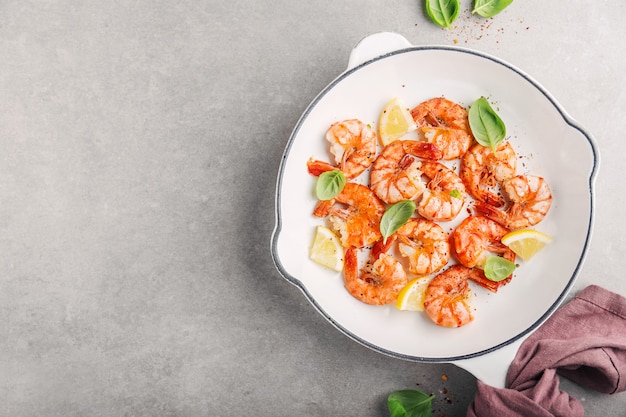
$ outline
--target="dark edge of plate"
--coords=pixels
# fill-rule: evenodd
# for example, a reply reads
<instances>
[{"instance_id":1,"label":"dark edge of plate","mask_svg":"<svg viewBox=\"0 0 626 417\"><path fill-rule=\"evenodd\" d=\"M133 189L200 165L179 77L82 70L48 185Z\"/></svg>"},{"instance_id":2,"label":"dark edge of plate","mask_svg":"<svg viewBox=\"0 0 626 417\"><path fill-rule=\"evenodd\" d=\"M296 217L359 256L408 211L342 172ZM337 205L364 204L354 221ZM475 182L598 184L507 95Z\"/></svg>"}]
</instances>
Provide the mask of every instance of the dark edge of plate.
<instances>
[{"instance_id":1,"label":"dark edge of plate","mask_svg":"<svg viewBox=\"0 0 626 417\"><path fill-rule=\"evenodd\" d=\"M276 268L283 277L301 290L309 301L327 321L351 339L370 349L389 356L407 361L418 362L443 363L468 359L484 355L499 349L512 343L538 328L549 317L554 313L570 291L581 269L587 254L593 229L593 223L595 207L595 201L593 189L599 166L600 157L593 136L572 119L546 89L531 77L511 64L488 54L465 48L446 46L415 46L387 53L349 69L342 73L317 95L302 114L293 130L281 159L276 185L275 200L275 226L271 238L271 255ZM593 165L588 181L590 212L586 238L579 260L571 277L561 293L544 314L525 330L513 337L499 344L483 350L463 355L448 357L424 357L402 354L379 347L362 339L342 326L323 310L298 279L287 272L281 262L276 248L279 235L282 227L280 207L281 197L280 193L285 164L292 145L304 121L315 106L333 87L354 72L372 63L394 55L424 50L443 50L469 54L488 60L505 67L522 77L544 95L549 102L555 107L567 125L579 131L587 140L593 155Z\"/></svg>"}]
</instances>

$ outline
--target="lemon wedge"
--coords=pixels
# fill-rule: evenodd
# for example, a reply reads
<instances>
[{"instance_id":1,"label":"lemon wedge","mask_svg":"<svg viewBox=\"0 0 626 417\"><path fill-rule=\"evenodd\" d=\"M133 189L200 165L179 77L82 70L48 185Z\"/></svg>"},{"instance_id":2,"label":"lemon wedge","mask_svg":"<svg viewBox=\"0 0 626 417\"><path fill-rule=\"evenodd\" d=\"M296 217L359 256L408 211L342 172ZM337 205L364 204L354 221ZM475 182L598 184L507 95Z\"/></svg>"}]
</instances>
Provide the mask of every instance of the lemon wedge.
<instances>
[{"instance_id":1,"label":"lemon wedge","mask_svg":"<svg viewBox=\"0 0 626 417\"><path fill-rule=\"evenodd\" d=\"M310 249L310 259L321 265L339 272L343 270L344 262L344 253L342 245L338 237L333 231L326 227L322 226L317 226L312 245Z\"/></svg>"},{"instance_id":2,"label":"lemon wedge","mask_svg":"<svg viewBox=\"0 0 626 417\"><path fill-rule=\"evenodd\" d=\"M526 261L530 259L544 247L552 241L551 237L543 233L533 229L523 229L521 230L517 230L507 233L500 241L507 246L517 254L522 259Z\"/></svg>"},{"instance_id":3,"label":"lemon wedge","mask_svg":"<svg viewBox=\"0 0 626 417\"><path fill-rule=\"evenodd\" d=\"M396 301L396 306L399 310L412 311L424 311L424 304L425 292L430 280L428 277L420 277L412 280L401 290Z\"/></svg>"},{"instance_id":4,"label":"lemon wedge","mask_svg":"<svg viewBox=\"0 0 626 417\"><path fill-rule=\"evenodd\" d=\"M417 129L417 126L411 115L410 111L401 98L397 97L389 101L380 115L379 120L379 135L382 145L385 146L392 142L401 138L408 133Z\"/></svg>"}]
</instances>

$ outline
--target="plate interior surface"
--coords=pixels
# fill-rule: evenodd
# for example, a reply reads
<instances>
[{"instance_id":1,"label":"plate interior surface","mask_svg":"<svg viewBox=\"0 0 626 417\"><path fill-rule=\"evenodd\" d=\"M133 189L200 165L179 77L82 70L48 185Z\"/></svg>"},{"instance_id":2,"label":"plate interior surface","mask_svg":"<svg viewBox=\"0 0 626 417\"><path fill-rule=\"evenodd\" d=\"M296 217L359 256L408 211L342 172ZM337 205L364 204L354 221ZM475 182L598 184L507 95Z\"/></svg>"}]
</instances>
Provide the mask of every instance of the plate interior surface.
<instances>
[{"instance_id":1,"label":"plate interior surface","mask_svg":"<svg viewBox=\"0 0 626 417\"><path fill-rule=\"evenodd\" d=\"M547 92L526 74L497 59L467 50L447 48L411 48L386 55L346 71L317 96L298 122L289 141L281 164L277 186L277 222L272 241L272 255L281 274L300 288L316 308L337 328L356 341L385 354L416 361L445 361L467 358L487 353L515 340L534 329L555 310L571 286L583 261L591 231L593 205L591 183L598 161L592 138L570 118ZM312 193L316 179L307 173L306 164L310 158L330 160L323 134L334 121L356 118L377 127L380 112L390 99L400 96L410 108L428 98L443 96L466 107L482 95L487 98L506 124L507 137L519 155L518 172L543 176L550 184L554 200L549 214L536 228L552 236L555 240L528 263L520 262L512 281L494 294L472 284L472 302L475 309L475 320L457 330L435 326L423 312L398 311L394 306L370 306L356 300L345 290L342 274L327 270L309 260L308 255L315 228L325 221L311 215L317 201ZM440 225L449 233L465 215Z\"/></svg>"}]
</instances>

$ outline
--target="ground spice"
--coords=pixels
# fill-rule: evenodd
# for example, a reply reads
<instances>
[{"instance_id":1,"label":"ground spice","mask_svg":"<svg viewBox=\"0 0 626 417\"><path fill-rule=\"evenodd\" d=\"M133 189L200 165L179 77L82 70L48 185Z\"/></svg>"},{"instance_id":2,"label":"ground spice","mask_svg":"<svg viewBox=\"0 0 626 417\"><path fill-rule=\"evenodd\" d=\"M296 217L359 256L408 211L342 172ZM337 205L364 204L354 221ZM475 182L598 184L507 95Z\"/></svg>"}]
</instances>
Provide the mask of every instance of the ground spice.
<instances>
[{"instance_id":1,"label":"ground spice","mask_svg":"<svg viewBox=\"0 0 626 417\"><path fill-rule=\"evenodd\" d=\"M484 39L496 37L494 42L499 43L501 38L505 33L505 28L498 25L506 19L507 10L498 15L490 18L484 18L478 15L472 14L470 8L467 8L460 13L452 27L449 29L442 28L448 40L455 44L463 43L468 44L475 43ZM524 19L518 18L514 18L507 21L510 23L515 23L519 25L521 30L529 30L531 26L525 25ZM520 33L516 29L515 34Z\"/></svg>"}]
</instances>

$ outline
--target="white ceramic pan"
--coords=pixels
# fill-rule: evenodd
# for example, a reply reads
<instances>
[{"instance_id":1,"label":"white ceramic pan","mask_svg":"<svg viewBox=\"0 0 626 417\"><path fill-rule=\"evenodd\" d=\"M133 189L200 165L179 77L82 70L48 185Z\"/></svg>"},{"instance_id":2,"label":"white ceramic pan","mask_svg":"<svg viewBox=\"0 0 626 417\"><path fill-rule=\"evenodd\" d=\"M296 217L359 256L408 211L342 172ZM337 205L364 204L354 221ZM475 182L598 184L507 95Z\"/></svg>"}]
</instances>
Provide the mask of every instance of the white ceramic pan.
<instances>
[{"instance_id":1,"label":"white ceramic pan","mask_svg":"<svg viewBox=\"0 0 626 417\"><path fill-rule=\"evenodd\" d=\"M299 287L310 302L327 320L348 337L378 352L408 361L456 363L490 385L503 386L505 373L521 341L554 312L567 295L583 264L592 230L594 200L593 185L599 162L599 156L592 136L573 120L549 93L527 74L498 58L468 49L445 46L413 46L403 37L394 33L380 33L364 38L352 51L347 70L341 74L314 99L297 123L283 155L276 188L276 223L271 243L272 256L278 270L290 282ZM370 306L354 299L344 288L342 275L326 269L310 261L308 255L315 228L324 221L311 215L316 202L313 192L315 180L307 171L306 164L310 158L329 160L324 134L332 122L356 117L377 127L379 113L391 98L400 97L411 107L426 99L442 96L466 106L481 96L487 97L507 125L507 136L522 159L517 172L544 176L552 188L554 200L549 214L536 228L554 237L554 241L529 262L521 264L510 283L494 294L474 285L475 321L456 330L436 326L422 313L397 310L394 306ZM443 227L449 231L456 225L451 222Z\"/></svg>"}]
</instances>

